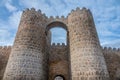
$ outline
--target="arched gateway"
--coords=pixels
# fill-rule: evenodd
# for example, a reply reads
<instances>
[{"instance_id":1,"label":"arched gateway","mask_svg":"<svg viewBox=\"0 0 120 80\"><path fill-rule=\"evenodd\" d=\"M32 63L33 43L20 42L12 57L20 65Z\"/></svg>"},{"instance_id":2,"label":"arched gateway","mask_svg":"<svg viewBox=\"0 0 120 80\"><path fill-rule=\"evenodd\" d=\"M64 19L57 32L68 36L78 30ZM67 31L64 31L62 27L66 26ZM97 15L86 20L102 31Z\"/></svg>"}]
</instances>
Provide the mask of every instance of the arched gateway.
<instances>
[{"instance_id":1,"label":"arched gateway","mask_svg":"<svg viewBox=\"0 0 120 80\"><path fill-rule=\"evenodd\" d=\"M65 80L66 77L66 80L69 80L69 74L70 76L69 71L70 70L69 67L70 64L68 63L69 59L69 52L68 52L69 50L68 41L69 43L68 39L69 41L68 36L69 36L68 33L68 28L66 24L62 21L58 20L55 20L51 21L48 25L47 23L46 30L47 37L50 37L49 35L51 34L49 32L51 28L60 27L66 30L67 36L66 35L67 41L66 39L66 44L64 44L64 43L60 45L61 44L56 44L54 43L50 45L48 45L49 50L48 54L49 52L49 80ZM64 75L62 76L55 76L57 75L59 74ZM48 38L47 39L49 40L46 42L52 41ZM59 33L62 34L62 33L63 32ZM65 35L64 33L63 35ZM50 44L49 42L48 44ZM62 77L64 76L64 78Z\"/></svg>"},{"instance_id":2,"label":"arched gateway","mask_svg":"<svg viewBox=\"0 0 120 80\"><path fill-rule=\"evenodd\" d=\"M67 26L64 22L60 21L54 21L49 23L48 23L46 28L46 32L47 32L52 28L56 27L60 27L66 30L67 31L68 31L68 27Z\"/></svg>"},{"instance_id":3,"label":"arched gateway","mask_svg":"<svg viewBox=\"0 0 120 80\"><path fill-rule=\"evenodd\" d=\"M72 10L70 14L65 18L63 16L59 18L59 17L54 18L52 17L49 18L43 14L42 14L40 10L39 11L35 11L34 7L30 10L28 9L23 12L20 23L11 52L7 65L4 75L3 80L55 80L59 80L57 79L64 80L109 80L109 75L107 69L106 64L101 48L97 34L95 27L93 18L91 13L90 10L89 10L85 8L81 9L77 8L76 10ZM55 27L58 26L64 28L67 32L67 45L63 44L49 44L50 40L50 35L49 30L54 27ZM61 76L55 76L58 75L62 75L62 79Z\"/></svg>"}]
</instances>

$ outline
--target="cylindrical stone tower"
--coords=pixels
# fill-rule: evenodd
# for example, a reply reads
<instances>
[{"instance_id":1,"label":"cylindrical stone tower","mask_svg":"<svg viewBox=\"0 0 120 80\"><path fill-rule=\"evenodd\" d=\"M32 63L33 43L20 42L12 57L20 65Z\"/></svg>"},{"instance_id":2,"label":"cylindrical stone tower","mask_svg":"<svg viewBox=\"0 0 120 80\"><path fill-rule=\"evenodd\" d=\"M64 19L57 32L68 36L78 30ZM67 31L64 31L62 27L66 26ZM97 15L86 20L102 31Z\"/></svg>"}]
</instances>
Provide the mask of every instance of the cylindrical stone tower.
<instances>
[{"instance_id":1,"label":"cylindrical stone tower","mask_svg":"<svg viewBox=\"0 0 120 80\"><path fill-rule=\"evenodd\" d=\"M35 9L33 8L30 10L28 9L23 12L20 23L15 40L10 56L8 62L5 73L4 74L3 80L47 80L48 75L47 74L47 58L45 50L46 42L45 29L46 17L39 11L35 11Z\"/></svg>"},{"instance_id":2,"label":"cylindrical stone tower","mask_svg":"<svg viewBox=\"0 0 120 80\"><path fill-rule=\"evenodd\" d=\"M69 33L70 47L70 51L71 67L71 72L72 80L109 80L109 76L106 65L100 45L97 34L93 19L92 15L90 11L84 8L81 11L78 7L75 11L73 10L68 17L68 23Z\"/></svg>"}]
</instances>

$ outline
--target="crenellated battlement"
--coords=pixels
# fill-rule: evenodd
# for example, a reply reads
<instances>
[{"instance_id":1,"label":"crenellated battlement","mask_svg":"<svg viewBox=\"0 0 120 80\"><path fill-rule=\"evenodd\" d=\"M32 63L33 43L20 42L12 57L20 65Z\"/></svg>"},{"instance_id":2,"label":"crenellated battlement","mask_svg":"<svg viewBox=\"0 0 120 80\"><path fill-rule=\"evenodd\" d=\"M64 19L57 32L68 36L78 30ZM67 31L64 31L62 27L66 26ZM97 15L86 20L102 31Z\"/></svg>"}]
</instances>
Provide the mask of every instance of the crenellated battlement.
<instances>
[{"instance_id":1,"label":"crenellated battlement","mask_svg":"<svg viewBox=\"0 0 120 80\"><path fill-rule=\"evenodd\" d=\"M110 74L109 75L111 79L109 80L115 80L116 78L116 73L118 74L120 74L116 72L118 72L118 70L120 67L119 62L120 64L120 48L104 47L102 47L103 54L107 65L108 70ZM119 78L120 78L120 77L119 76Z\"/></svg>"},{"instance_id":2,"label":"crenellated battlement","mask_svg":"<svg viewBox=\"0 0 120 80\"><path fill-rule=\"evenodd\" d=\"M5 60L6 60L6 62L9 57L10 51L11 53L12 46L0 46L0 57L4 56Z\"/></svg>"},{"instance_id":3,"label":"crenellated battlement","mask_svg":"<svg viewBox=\"0 0 120 80\"><path fill-rule=\"evenodd\" d=\"M55 21L59 21L64 23L67 24L68 23L67 19L68 21L68 16L71 14L78 12L81 12L88 11L90 10L84 7L82 8L77 7L74 11L74 9L72 10L71 11L68 15L67 17L63 16L59 16L61 17L57 16L54 17L54 16L47 17L44 12L43 14L40 9L38 10L34 9L36 8L30 8L32 9L26 8L23 12L23 14L26 15L31 14L29 13L35 14L39 16L41 16L47 19L47 23L45 24L47 24L51 23Z\"/></svg>"},{"instance_id":4,"label":"crenellated battlement","mask_svg":"<svg viewBox=\"0 0 120 80\"><path fill-rule=\"evenodd\" d=\"M116 48L108 47L102 47L103 51L110 52L120 52L120 48Z\"/></svg>"},{"instance_id":5,"label":"crenellated battlement","mask_svg":"<svg viewBox=\"0 0 120 80\"><path fill-rule=\"evenodd\" d=\"M70 11L72 12L68 13L68 15L67 17L63 16L58 17L60 16L57 16L53 17L55 16L50 16L48 19L48 24L55 21L59 21L64 23L67 24L68 22L68 16L75 13L77 12L81 12L81 13L85 11L90 11L90 10L84 7L82 8L77 7L74 11L74 9Z\"/></svg>"},{"instance_id":6,"label":"crenellated battlement","mask_svg":"<svg viewBox=\"0 0 120 80\"><path fill-rule=\"evenodd\" d=\"M65 45L65 43L60 44L60 43L55 44L57 43L52 43L51 47L66 47L68 45Z\"/></svg>"},{"instance_id":7,"label":"crenellated battlement","mask_svg":"<svg viewBox=\"0 0 120 80\"><path fill-rule=\"evenodd\" d=\"M11 46L0 46L0 50L4 50L11 49L13 47Z\"/></svg>"},{"instance_id":8,"label":"crenellated battlement","mask_svg":"<svg viewBox=\"0 0 120 80\"><path fill-rule=\"evenodd\" d=\"M30 8L27 8L23 11L24 13L29 12L35 12L41 14L42 14L41 10L37 10L34 8L28 9Z\"/></svg>"},{"instance_id":9,"label":"crenellated battlement","mask_svg":"<svg viewBox=\"0 0 120 80\"><path fill-rule=\"evenodd\" d=\"M48 19L48 20L47 24L51 23L55 21L63 22L63 23L67 24L67 17L63 16L58 17L60 16L57 16L53 17L55 16L50 16Z\"/></svg>"},{"instance_id":10,"label":"crenellated battlement","mask_svg":"<svg viewBox=\"0 0 120 80\"><path fill-rule=\"evenodd\" d=\"M90 10L84 7L81 8L77 7L76 9L72 9L71 12L72 14L72 12L81 11L86 11Z\"/></svg>"},{"instance_id":11,"label":"crenellated battlement","mask_svg":"<svg viewBox=\"0 0 120 80\"><path fill-rule=\"evenodd\" d=\"M63 15L59 17L60 16L57 16L53 17L55 16L50 16L49 18L45 15L46 14L41 12L43 11L39 10L41 9L37 10L34 8L28 9L30 8L26 8L23 12L24 13L30 12L34 12L39 14L43 14L42 15L48 18L48 20L62 20L60 19L65 20L68 18L64 16ZM70 13L68 13L68 15L74 13L72 12L82 11L80 12L85 11L90 11L90 10L84 7L82 8L77 7L76 9L72 9Z\"/></svg>"},{"instance_id":12,"label":"crenellated battlement","mask_svg":"<svg viewBox=\"0 0 120 80\"><path fill-rule=\"evenodd\" d=\"M40 10L36 10L35 8L28 9L30 8L26 8L23 12L24 16L26 14L31 14L29 13L35 14L39 16L45 17L47 20L48 17L44 14L46 13L41 13L43 12L39 9Z\"/></svg>"},{"instance_id":13,"label":"crenellated battlement","mask_svg":"<svg viewBox=\"0 0 120 80\"><path fill-rule=\"evenodd\" d=\"M3 75L6 67L6 65L8 61L9 56L11 52L12 46L0 46L0 80L2 80Z\"/></svg>"},{"instance_id":14,"label":"crenellated battlement","mask_svg":"<svg viewBox=\"0 0 120 80\"><path fill-rule=\"evenodd\" d=\"M51 16L47 19L52 20L59 20L63 19L64 20L68 18L64 16L62 16L58 17L60 16L57 16L53 17L55 16Z\"/></svg>"},{"instance_id":15,"label":"crenellated battlement","mask_svg":"<svg viewBox=\"0 0 120 80\"><path fill-rule=\"evenodd\" d=\"M76 9L72 9L70 13L69 13L67 17L72 14L79 12L81 13L86 12L84 11L90 12L90 10L84 7L82 8L77 7Z\"/></svg>"}]
</instances>

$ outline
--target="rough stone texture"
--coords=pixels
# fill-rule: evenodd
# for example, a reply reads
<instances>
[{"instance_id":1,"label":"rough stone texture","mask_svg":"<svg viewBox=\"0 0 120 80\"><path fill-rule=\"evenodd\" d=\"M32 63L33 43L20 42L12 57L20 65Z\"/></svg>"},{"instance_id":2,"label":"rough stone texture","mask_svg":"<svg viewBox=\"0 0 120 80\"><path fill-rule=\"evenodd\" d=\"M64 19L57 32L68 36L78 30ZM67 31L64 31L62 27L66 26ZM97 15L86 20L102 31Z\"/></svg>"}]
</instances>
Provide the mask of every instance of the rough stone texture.
<instances>
[{"instance_id":1,"label":"rough stone texture","mask_svg":"<svg viewBox=\"0 0 120 80\"><path fill-rule=\"evenodd\" d=\"M103 51L107 65L110 77L110 80L120 80L120 49L113 48L113 49L109 47L110 48L106 48L106 46L103 50Z\"/></svg>"},{"instance_id":2,"label":"rough stone texture","mask_svg":"<svg viewBox=\"0 0 120 80\"><path fill-rule=\"evenodd\" d=\"M47 72L48 72L47 60L48 60L46 55L47 55L45 51L46 47L46 38L44 28L45 30L45 25L46 21L43 15L35 12L36 11L32 8L31 10L28 10L24 12L21 18L20 24L18 30L15 40L10 56L4 75L3 80L47 80L48 76Z\"/></svg>"},{"instance_id":3,"label":"rough stone texture","mask_svg":"<svg viewBox=\"0 0 120 80\"><path fill-rule=\"evenodd\" d=\"M68 47L64 44L60 45L60 44L55 45L54 42L50 49L49 56L49 80L54 80L54 79L57 73L57 75L59 75L64 76L65 80L69 80L69 70L68 55L68 48L67 50Z\"/></svg>"},{"instance_id":4,"label":"rough stone texture","mask_svg":"<svg viewBox=\"0 0 120 80\"><path fill-rule=\"evenodd\" d=\"M72 80L103 80L109 80L109 76L106 65L104 57L100 46L98 38L95 27L92 16L91 12L88 9L87 11L84 7L81 11L78 7L76 10L71 13L68 17L69 30L70 50L71 66Z\"/></svg>"},{"instance_id":5,"label":"rough stone texture","mask_svg":"<svg viewBox=\"0 0 120 80\"><path fill-rule=\"evenodd\" d=\"M82 9L76 8L76 10L72 10L72 12L65 18L64 16L55 18L51 16L50 18L47 17L39 11L35 11L34 7L31 10L27 9L23 12L19 26L15 39L14 44L12 47L0 47L0 79L3 77L3 78L3 80L53 80L62 76L64 80L120 80L120 49L102 48L101 48L97 34L95 27L93 18L91 13L89 9L84 8ZM59 26L65 29L67 33L67 45L63 44L61 46L58 42L58 44L52 44L51 46L51 34L50 29L57 26ZM4 78L3 76L3 72L4 74Z\"/></svg>"},{"instance_id":6,"label":"rough stone texture","mask_svg":"<svg viewBox=\"0 0 120 80\"><path fill-rule=\"evenodd\" d=\"M9 55L11 51L11 46L0 46L0 80L2 79L6 66L9 56Z\"/></svg>"}]
</instances>

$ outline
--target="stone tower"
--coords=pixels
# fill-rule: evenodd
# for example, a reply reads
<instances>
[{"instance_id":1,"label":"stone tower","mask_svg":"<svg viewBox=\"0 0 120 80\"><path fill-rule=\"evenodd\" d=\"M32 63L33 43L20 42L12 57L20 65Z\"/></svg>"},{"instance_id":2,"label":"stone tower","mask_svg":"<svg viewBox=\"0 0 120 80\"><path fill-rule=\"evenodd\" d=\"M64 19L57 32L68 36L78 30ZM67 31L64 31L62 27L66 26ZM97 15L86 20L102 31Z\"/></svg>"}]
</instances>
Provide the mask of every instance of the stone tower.
<instances>
[{"instance_id":1,"label":"stone tower","mask_svg":"<svg viewBox=\"0 0 120 80\"><path fill-rule=\"evenodd\" d=\"M84 8L80 10L78 7L77 9L72 11L68 17L69 34L70 46L70 54L71 66L71 70L72 80L109 80L109 76L106 65L100 45L97 34L94 23L93 18L91 13L88 9Z\"/></svg>"},{"instance_id":2,"label":"stone tower","mask_svg":"<svg viewBox=\"0 0 120 80\"><path fill-rule=\"evenodd\" d=\"M12 50L9 58L5 73L3 79L4 80L47 80L48 77L47 72L47 59L48 61L45 50L46 48L46 39L44 29L45 29L46 17L39 11L35 11L35 9L33 8L30 10L28 9L23 12L20 23L17 33Z\"/></svg>"},{"instance_id":3,"label":"stone tower","mask_svg":"<svg viewBox=\"0 0 120 80\"><path fill-rule=\"evenodd\" d=\"M72 10L72 11L66 18L63 16L59 18L58 15L56 18L52 17L49 18L42 14L40 10L36 12L34 8L30 9L32 10L27 9L23 12L19 26L15 39L14 44L12 47L10 55L8 61L6 69L4 73L4 75L3 80L55 80L59 78L59 77L64 79L62 80L109 80L109 75L107 69L106 63L104 57L101 46L100 45L95 26L91 11L85 8L82 9L76 8L76 10ZM51 32L49 32L50 29L57 26L60 26L66 30L67 34L67 45L63 44L61 46L58 42L57 46L56 44L51 45Z\"/></svg>"}]
</instances>

